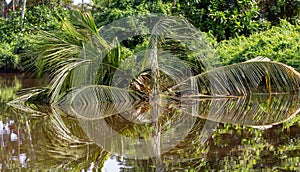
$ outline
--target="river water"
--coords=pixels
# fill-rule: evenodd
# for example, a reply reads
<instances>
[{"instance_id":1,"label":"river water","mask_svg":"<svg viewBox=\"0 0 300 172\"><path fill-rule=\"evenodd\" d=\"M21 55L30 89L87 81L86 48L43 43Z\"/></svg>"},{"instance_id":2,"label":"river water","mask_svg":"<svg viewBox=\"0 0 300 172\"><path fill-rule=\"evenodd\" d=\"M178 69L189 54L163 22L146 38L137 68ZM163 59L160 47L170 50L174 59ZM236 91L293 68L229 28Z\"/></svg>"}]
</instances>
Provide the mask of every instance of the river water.
<instances>
[{"instance_id":1,"label":"river water","mask_svg":"<svg viewBox=\"0 0 300 172\"><path fill-rule=\"evenodd\" d=\"M104 104L93 106L66 108L29 105L27 109L9 106L6 103L20 96L16 94L20 89L46 86L48 81L37 79L33 76L18 74L0 74L0 143L0 169L4 171L27 170L96 171L112 172L121 171L229 171L235 170L240 171L258 170L273 171L300 171L300 119L297 113L300 107L299 94L289 95L262 96L232 100L207 100L194 103L189 102L185 105L168 104L165 109L160 109L161 114L157 122L151 122L144 113L151 112L152 105L144 104L138 104L132 109L123 111L116 115L109 115L97 118L94 116L88 119L80 114L107 114L110 109L126 109L127 104Z\"/></svg>"}]
</instances>

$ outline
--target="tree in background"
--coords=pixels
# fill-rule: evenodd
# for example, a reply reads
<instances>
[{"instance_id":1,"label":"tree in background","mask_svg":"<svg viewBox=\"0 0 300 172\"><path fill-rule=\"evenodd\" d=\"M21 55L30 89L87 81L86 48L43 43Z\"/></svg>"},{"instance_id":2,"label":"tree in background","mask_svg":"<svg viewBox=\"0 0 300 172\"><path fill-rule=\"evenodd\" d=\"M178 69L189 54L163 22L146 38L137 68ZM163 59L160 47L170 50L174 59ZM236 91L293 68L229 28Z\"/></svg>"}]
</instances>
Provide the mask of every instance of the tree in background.
<instances>
[{"instance_id":1,"label":"tree in background","mask_svg":"<svg viewBox=\"0 0 300 172\"><path fill-rule=\"evenodd\" d=\"M160 13L170 15L183 16L202 31L211 33L218 41L233 38L239 35L249 36L255 32L267 30L272 25L278 25L281 18L295 24L299 19L300 1L296 0L185 0L181 1L173 0L151 0L153 1L139 0L112 1L110 0L94 0L92 3L92 12L98 26L102 26L124 17L135 14L152 13Z\"/></svg>"},{"instance_id":2,"label":"tree in background","mask_svg":"<svg viewBox=\"0 0 300 172\"><path fill-rule=\"evenodd\" d=\"M285 19L290 22L294 24L298 23L299 25L300 17L300 1L298 0L260 0L259 7L260 5L260 13L262 17L269 21L273 24L277 24L276 25L280 23L280 19Z\"/></svg>"}]
</instances>

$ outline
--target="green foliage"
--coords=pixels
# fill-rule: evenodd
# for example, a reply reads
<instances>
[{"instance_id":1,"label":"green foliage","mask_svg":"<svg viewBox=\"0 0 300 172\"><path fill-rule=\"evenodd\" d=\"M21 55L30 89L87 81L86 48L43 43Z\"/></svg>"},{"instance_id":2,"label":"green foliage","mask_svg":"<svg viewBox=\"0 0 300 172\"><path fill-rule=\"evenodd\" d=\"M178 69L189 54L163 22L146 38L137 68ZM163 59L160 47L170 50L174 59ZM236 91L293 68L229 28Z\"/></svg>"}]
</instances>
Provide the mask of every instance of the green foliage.
<instances>
[{"instance_id":1,"label":"green foliage","mask_svg":"<svg viewBox=\"0 0 300 172\"><path fill-rule=\"evenodd\" d=\"M19 63L19 56L15 54L14 53L14 47L11 45L7 43L3 43L1 44L0 45L0 70L8 70L17 68L17 66Z\"/></svg>"},{"instance_id":2,"label":"green foliage","mask_svg":"<svg viewBox=\"0 0 300 172\"><path fill-rule=\"evenodd\" d=\"M220 55L223 65L226 65L240 62L248 60L258 56L264 56L276 61L284 63L293 67L300 72L300 27L298 26L292 25L286 21L283 20L280 25L281 26L274 27L269 30L262 32L254 34L248 37L240 36L234 39L223 41L218 44L216 48Z\"/></svg>"},{"instance_id":3,"label":"green foliage","mask_svg":"<svg viewBox=\"0 0 300 172\"><path fill-rule=\"evenodd\" d=\"M58 8L56 10L52 10L46 6L41 5L39 6L34 7L26 13L25 20L22 26L19 11L13 12L10 13L10 18L5 19L1 18L0 19L0 40L10 42L14 40L16 36L15 35L22 37L22 36L27 35L32 33L32 34L38 30L51 30L56 29L60 27L60 23L58 19L58 17L67 15L65 10ZM21 34L22 35L17 35L17 34Z\"/></svg>"},{"instance_id":4,"label":"green foliage","mask_svg":"<svg viewBox=\"0 0 300 172\"><path fill-rule=\"evenodd\" d=\"M5 69L3 68L1 69L6 71L9 70L23 70L24 66L24 62L31 57L20 55L22 53L30 47L29 39L29 35L33 35L39 30L54 30L60 27L59 17L64 18L68 13L64 10L58 7L56 10L52 10L46 6L41 5L32 8L32 9L27 11L24 22L22 25L20 16L19 11L13 12L10 13L10 18L4 19L0 17L0 42L6 42L5 45L1 45L0 49L1 53L0 58L0 65L5 65Z\"/></svg>"},{"instance_id":5,"label":"green foliage","mask_svg":"<svg viewBox=\"0 0 300 172\"><path fill-rule=\"evenodd\" d=\"M247 36L253 33L258 31L263 30L268 27L268 22L261 20L259 14L259 8L257 0L240 0L236 1L234 0L230 1L222 0L199 0L197 1L179 1L174 8L175 13L181 14L192 21L194 25L202 31L206 32L210 32L219 40L227 39L229 38L236 37L236 35L245 35Z\"/></svg>"},{"instance_id":6,"label":"green foliage","mask_svg":"<svg viewBox=\"0 0 300 172\"><path fill-rule=\"evenodd\" d=\"M300 8L300 2L296 0L264 0L260 1L254 0L232 0L228 1L224 0L198 0L194 1L188 0L181 1L161 0L153 1L137 0L131 1L127 0L123 1L113 1L105 0L103 1L94 1L94 4L92 12L98 27L108 24L114 21L125 17L131 15L153 13L159 13L168 15L183 16L190 20L193 25L197 27L202 31L209 32L216 37L218 41L226 39L233 38L239 35L243 35L248 36L258 31L262 31L270 27L271 24L275 25L279 24L280 19L285 19L294 24L299 22Z\"/></svg>"},{"instance_id":7,"label":"green foliage","mask_svg":"<svg viewBox=\"0 0 300 172\"><path fill-rule=\"evenodd\" d=\"M170 15L172 10L172 3L168 2L163 2L162 0L152 1L141 0L137 0L113 1L106 0L96 3L94 8L92 11L92 13L94 17L98 27L106 25L116 20L121 19L125 17L139 14L143 14L156 13Z\"/></svg>"},{"instance_id":8,"label":"green foliage","mask_svg":"<svg viewBox=\"0 0 300 172\"><path fill-rule=\"evenodd\" d=\"M60 25L59 17L63 17L62 18L67 15L67 11L63 9L58 7L54 10L48 7L43 5L38 5L40 6L35 6L31 9L26 12L26 16L25 18L24 25L23 29L24 29L28 32L30 32L40 30L52 30L57 29L61 26Z\"/></svg>"}]
</instances>

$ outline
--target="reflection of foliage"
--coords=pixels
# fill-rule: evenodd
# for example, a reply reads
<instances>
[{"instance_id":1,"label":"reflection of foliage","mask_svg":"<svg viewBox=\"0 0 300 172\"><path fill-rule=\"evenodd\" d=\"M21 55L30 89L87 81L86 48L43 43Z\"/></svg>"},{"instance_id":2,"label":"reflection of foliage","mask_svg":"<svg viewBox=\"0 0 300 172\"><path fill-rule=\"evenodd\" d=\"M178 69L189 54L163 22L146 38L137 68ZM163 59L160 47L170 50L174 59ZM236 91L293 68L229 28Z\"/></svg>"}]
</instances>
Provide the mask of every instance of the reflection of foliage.
<instances>
[{"instance_id":1,"label":"reflection of foliage","mask_svg":"<svg viewBox=\"0 0 300 172\"><path fill-rule=\"evenodd\" d=\"M20 137L20 141L9 141L7 147L2 147L1 144L0 163L3 165L7 164L9 166L5 166L9 170L15 169L22 166L26 166L26 168L31 170L36 169L46 169L51 170L56 169L67 168L76 171L84 169L89 169L92 163L94 169L102 168L104 162L108 154L90 141L80 128L77 119L67 117L58 110L43 107L39 107L48 115L42 118L39 116L37 118L35 113L29 113L11 108L1 104L2 116L0 116L0 120L4 123L15 121L10 128ZM24 162L19 159L20 154L27 158Z\"/></svg>"},{"instance_id":2,"label":"reflection of foliage","mask_svg":"<svg viewBox=\"0 0 300 172\"><path fill-rule=\"evenodd\" d=\"M193 128L185 139L173 149L159 158L163 163L164 171L182 171L186 170L193 171L202 171L223 170L225 169L231 171L236 170L240 171L257 170L289 170L298 170L297 164L299 163L299 151L300 145L299 134L300 128L298 124L292 126L290 130L283 130L281 125L276 126L271 129L265 130L260 130L252 128L229 124L218 124L213 136L206 143L200 142L200 134L206 121L198 119ZM153 158L148 160L139 160L125 159L126 165L127 168L134 166L133 169L137 170L137 169L146 171L150 169L154 170L156 166L157 158ZM127 171L125 167L123 171Z\"/></svg>"},{"instance_id":3,"label":"reflection of foliage","mask_svg":"<svg viewBox=\"0 0 300 172\"><path fill-rule=\"evenodd\" d=\"M230 170L251 170L259 169L274 170L274 164L278 170L297 170L298 157L300 156L297 152L300 144L299 136L300 128L298 123L291 124L288 129L283 129L280 124L270 129L260 130L253 128L230 124L219 124L198 118L185 138L176 146L171 150L165 153L161 157L153 158L146 160L139 160L125 159L123 163L125 163L124 171L131 167L131 170L153 170L158 169L157 166L161 166L167 171L189 170L194 171L217 170L225 169ZM78 124L77 120L66 116L57 109L53 109L51 113L43 119L32 118L30 124L37 127L31 127L34 149L39 160L29 162L37 164L39 167L50 168L58 168L87 169L91 162L100 163L96 168L101 168L103 162L107 157L104 152L89 141ZM133 138L142 136L133 134L135 133L147 132L152 128L142 127L135 127L123 119L117 119L116 116L107 117L107 121L115 131L119 131L123 134ZM162 122L177 120L171 115L163 115ZM213 136L203 139L202 131L214 131ZM283 123L283 126L287 126L288 122ZM129 131L123 129L129 127Z\"/></svg>"},{"instance_id":4,"label":"reflection of foliage","mask_svg":"<svg viewBox=\"0 0 300 172\"><path fill-rule=\"evenodd\" d=\"M74 170L79 169L88 169L93 161L94 165L94 168L102 168L104 161L107 157L107 153L91 142L83 132L79 126L78 122L76 119L64 117L66 116L57 109L53 109L48 114L46 120L42 120L34 119L36 123L31 127L33 138L33 145L35 156L37 156L37 160L33 162L36 165L45 169L51 169L70 168Z\"/></svg>"}]
</instances>

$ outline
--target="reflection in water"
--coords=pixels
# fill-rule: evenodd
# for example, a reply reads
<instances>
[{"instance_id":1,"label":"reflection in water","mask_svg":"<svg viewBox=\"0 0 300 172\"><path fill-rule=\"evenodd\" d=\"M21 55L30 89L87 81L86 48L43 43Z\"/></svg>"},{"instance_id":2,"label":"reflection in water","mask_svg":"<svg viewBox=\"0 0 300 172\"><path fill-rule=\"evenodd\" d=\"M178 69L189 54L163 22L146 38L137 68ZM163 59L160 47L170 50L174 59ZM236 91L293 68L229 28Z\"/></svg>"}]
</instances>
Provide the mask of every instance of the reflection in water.
<instances>
[{"instance_id":1,"label":"reflection in water","mask_svg":"<svg viewBox=\"0 0 300 172\"><path fill-rule=\"evenodd\" d=\"M0 155L0 159L1 159L0 163L2 167L7 167L9 170L12 166L17 165L21 167L26 167L26 160L28 155L26 149L28 148L27 145L26 133L27 133L24 128L20 127L20 123L14 118L13 117L14 115L10 108L2 104L0 104L3 114L2 112L0 123L0 143L1 141L0 149L1 147ZM11 162L16 162L14 163Z\"/></svg>"},{"instance_id":2,"label":"reflection in water","mask_svg":"<svg viewBox=\"0 0 300 172\"><path fill-rule=\"evenodd\" d=\"M131 107L124 104L99 104L91 108L70 107L66 108L48 107L30 107L43 112L43 116L9 107L2 103L0 121L1 145L0 166L1 170L16 170L20 169L43 170L69 170L78 171L82 170L89 171L95 170L112 171L112 163L117 171L178 171L189 170L194 171L217 170L232 170L236 169L240 171L255 170L299 170L300 156L300 131L299 116L295 115L299 109L299 94L291 95L273 95L269 96L261 95L241 98L209 100L211 99L186 101L182 103L177 103L172 100L163 100L162 114L158 118L161 134L162 146L167 143L173 145L158 157L150 157L143 159L137 159L133 157L140 146L147 142L155 132L156 122L143 118L137 118L142 114L147 114L152 106L145 103L140 109L138 103ZM128 157L120 153L121 140L112 140L104 145L102 143L104 135L104 129L119 135L124 139L128 138L135 141L125 149ZM212 134L203 142L204 128L213 130ZM251 126L273 125L273 128L257 129ZM106 151L109 145L113 151L119 153L119 156ZM82 118L74 118L79 111ZM94 118L92 119L85 118L85 114ZM97 130L88 131L96 126ZM189 128L181 128L181 126L189 126ZM110 116L106 110L110 110Z\"/></svg>"},{"instance_id":3,"label":"reflection in water","mask_svg":"<svg viewBox=\"0 0 300 172\"><path fill-rule=\"evenodd\" d=\"M224 99L199 100L199 117L210 120L218 122L226 123L243 125L248 126L270 126L278 124L288 120L296 115L300 110L300 96L298 92L293 94L274 94L270 95L262 94L247 96L238 98Z\"/></svg>"}]
</instances>

